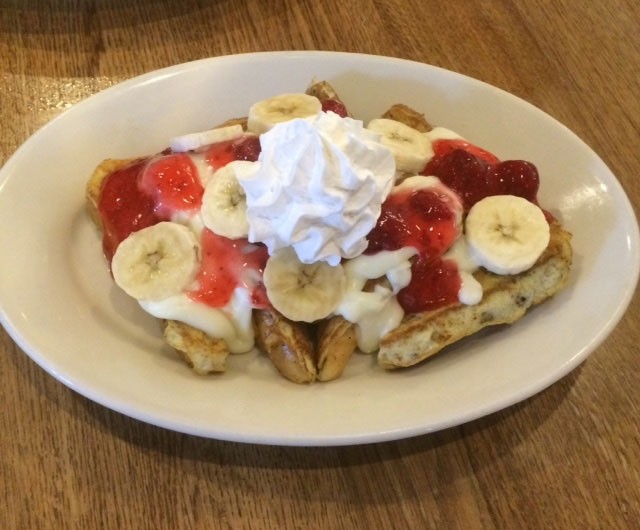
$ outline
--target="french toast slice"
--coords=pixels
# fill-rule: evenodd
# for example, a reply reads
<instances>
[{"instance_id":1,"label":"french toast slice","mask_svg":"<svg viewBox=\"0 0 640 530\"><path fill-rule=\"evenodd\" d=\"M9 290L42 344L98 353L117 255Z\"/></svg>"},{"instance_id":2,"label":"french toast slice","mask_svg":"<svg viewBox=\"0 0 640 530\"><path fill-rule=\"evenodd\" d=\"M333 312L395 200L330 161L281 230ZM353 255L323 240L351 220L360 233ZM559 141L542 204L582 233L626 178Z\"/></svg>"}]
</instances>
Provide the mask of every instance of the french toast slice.
<instances>
[{"instance_id":1,"label":"french toast slice","mask_svg":"<svg viewBox=\"0 0 640 530\"><path fill-rule=\"evenodd\" d=\"M183 322L172 320L161 320L164 339L197 374L204 375L216 372L224 372L226 368L226 362L229 355L229 351L224 340L211 337L199 330ZM86 206L91 219L101 233L102 229L102 222L99 211L99 204L102 187L105 180L110 174L135 162L140 159L106 159L97 166L88 181L85 190Z\"/></svg>"},{"instance_id":2,"label":"french toast slice","mask_svg":"<svg viewBox=\"0 0 640 530\"><path fill-rule=\"evenodd\" d=\"M522 318L530 308L549 298L564 288L568 280L573 256L570 233L563 229L559 222L553 220L550 224L550 240L546 250L531 268L517 275L498 275L481 268L473 274L483 288L483 299L476 305L455 304L436 310L406 315L400 325L382 338L377 357L379 365L386 369L412 366L434 355L447 346L488 326L513 323ZM422 114L402 104L395 104L386 111L383 116L401 122L422 132L428 132L433 128Z\"/></svg>"},{"instance_id":3,"label":"french toast slice","mask_svg":"<svg viewBox=\"0 0 640 530\"><path fill-rule=\"evenodd\" d=\"M257 346L261 351L265 352L273 364L282 375L291 381L301 384L314 382L317 376L316 357L312 331L309 326L288 319L272 308L254 310L253 319Z\"/></svg>"},{"instance_id":4,"label":"french toast slice","mask_svg":"<svg viewBox=\"0 0 640 530\"><path fill-rule=\"evenodd\" d=\"M481 268L473 274L483 288L483 299L476 305L466 305L458 303L437 310L405 315L400 325L383 337L377 355L378 364L384 368L390 370L414 365L439 352L447 346L492 325L513 323L522 318L529 309L549 298L564 288L568 280L572 262L571 236L556 220L550 224L550 242L545 252L530 269L517 275L498 275ZM338 349L333 352L336 329L344 337L355 336L354 325L335 315L318 327L318 360L328 359L332 362L325 371L338 378L349 358L357 348L355 340L339 342ZM429 132L433 128L423 115L405 104L397 103L384 112L382 117L403 123L421 132ZM321 88L310 91L313 95L338 98L337 92L324 81Z\"/></svg>"},{"instance_id":5,"label":"french toast slice","mask_svg":"<svg viewBox=\"0 0 640 530\"><path fill-rule=\"evenodd\" d=\"M273 309L255 310L253 317L254 329L258 348L265 353L278 371L286 378L297 383L308 383L314 381L318 373L316 366L316 350L310 328L303 324L289 320ZM212 337L200 330L180 321L161 319L164 339L191 368L196 374L203 375L226 371L226 363L230 354L226 342L222 339ZM99 211L100 192L105 179L112 173L131 164L137 163L138 158L130 159L106 159L97 166L88 181L85 190L87 210L92 221L98 229L102 231L102 222ZM331 359L323 361L324 371L335 370L334 353L332 348ZM246 127L246 121L243 117L225 122L222 126L238 123Z\"/></svg>"},{"instance_id":6,"label":"french toast slice","mask_svg":"<svg viewBox=\"0 0 640 530\"><path fill-rule=\"evenodd\" d=\"M400 325L382 338L377 359L379 365L386 369L394 369L414 365L434 355L447 346L479 331L488 326L513 323L522 318L528 310L559 292L567 284L572 261L571 235L555 221L550 224L550 241L547 248L531 269L516 275L499 275L480 269L473 275L483 287L483 298L477 305L465 305L458 303L436 310L406 315Z\"/></svg>"}]
</instances>

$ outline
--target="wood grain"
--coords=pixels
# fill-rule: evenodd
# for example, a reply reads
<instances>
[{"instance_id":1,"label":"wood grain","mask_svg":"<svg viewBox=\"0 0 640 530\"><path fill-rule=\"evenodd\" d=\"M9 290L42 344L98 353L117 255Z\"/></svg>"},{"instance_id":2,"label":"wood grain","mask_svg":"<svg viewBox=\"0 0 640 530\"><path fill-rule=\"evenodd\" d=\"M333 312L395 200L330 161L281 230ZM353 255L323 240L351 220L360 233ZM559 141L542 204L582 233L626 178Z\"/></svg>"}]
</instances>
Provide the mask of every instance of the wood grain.
<instances>
[{"instance_id":1,"label":"wood grain","mask_svg":"<svg viewBox=\"0 0 640 530\"><path fill-rule=\"evenodd\" d=\"M639 378L640 302L637 292L626 315L610 336L581 367L540 394L516 406L462 426L408 440L343 448L288 448L229 443L183 435L140 423L88 401L50 377L24 354L4 331L0 331L0 396L0 520L5 529L92 528L223 528L236 529L293 528L600 529L637 528L640 520L640 390ZM267 50L320 49L380 54L426 62L478 78L527 99L568 126L598 152L620 180L636 209L640 201L640 159L638 153L640 126L640 3L633 0L603 2L524 0L450 2L394 0L315 1L255 0L170 0L0 1L0 162L4 162L39 127L85 97L122 80L164 66L210 56Z\"/></svg>"}]
</instances>

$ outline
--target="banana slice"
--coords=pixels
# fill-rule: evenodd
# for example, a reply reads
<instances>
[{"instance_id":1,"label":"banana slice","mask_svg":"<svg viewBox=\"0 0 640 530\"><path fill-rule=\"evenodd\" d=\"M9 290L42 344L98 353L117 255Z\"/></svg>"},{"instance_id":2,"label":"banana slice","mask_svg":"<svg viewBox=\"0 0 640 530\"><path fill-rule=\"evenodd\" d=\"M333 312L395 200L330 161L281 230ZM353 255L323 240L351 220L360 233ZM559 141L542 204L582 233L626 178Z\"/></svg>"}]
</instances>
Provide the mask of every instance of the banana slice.
<instances>
[{"instance_id":1,"label":"banana slice","mask_svg":"<svg viewBox=\"0 0 640 530\"><path fill-rule=\"evenodd\" d=\"M205 131L192 133L172 138L169 143L173 152L184 152L197 149L203 146L216 143L232 140L240 137L245 132L240 124L235 124L229 126L221 127Z\"/></svg>"},{"instance_id":2,"label":"banana slice","mask_svg":"<svg viewBox=\"0 0 640 530\"><path fill-rule=\"evenodd\" d=\"M297 118L303 118L315 116L322 110L322 104L318 98L306 94L298 93L291 94L283 94L276 96L254 103L249 110L247 127L249 131L258 134L262 134L278 123L287 121Z\"/></svg>"},{"instance_id":3,"label":"banana slice","mask_svg":"<svg viewBox=\"0 0 640 530\"><path fill-rule=\"evenodd\" d=\"M434 154L429 138L419 131L400 122L390 119L384 118L372 119L367 126L368 129L381 135L381 143L389 148L392 152L396 162L396 167L399 172L417 174L424 169L428 161Z\"/></svg>"},{"instance_id":4,"label":"banana slice","mask_svg":"<svg viewBox=\"0 0 640 530\"><path fill-rule=\"evenodd\" d=\"M199 267L199 245L196 235L186 226L171 222L162 222L132 233L120 243L113 257L111 266L115 283L136 300L159 300L182 292L193 280Z\"/></svg>"},{"instance_id":5,"label":"banana slice","mask_svg":"<svg viewBox=\"0 0 640 530\"><path fill-rule=\"evenodd\" d=\"M550 237L549 225L541 209L524 198L510 195L497 195L485 198L475 204L470 210L465 222L465 232L471 256L479 265L496 274L517 274L532 267L548 245Z\"/></svg>"},{"instance_id":6,"label":"banana slice","mask_svg":"<svg viewBox=\"0 0 640 530\"><path fill-rule=\"evenodd\" d=\"M307 322L313 322L327 317L336 309L341 300L346 288L346 278L342 265L332 266L325 262L316 262L312 264L305 264L300 261L292 248L288 247L276 251L267 261L264 271L263 279L268 298L275 309L291 320Z\"/></svg>"},{"instance_id":7,"label":"banana slice","mask_svg":"<svg viewBox=\"0 0 640 530\"><path fill-rule=\"evenodd\" d=\"M237 178L237 171L242 171L253 167L253 162L238 160L229 163L216 171L207 184L202 199L201 215L204 225L216 234L233 239L248 236L249 224L247 214L247 206L245 193Z\"/></svg>"}]
</instances>

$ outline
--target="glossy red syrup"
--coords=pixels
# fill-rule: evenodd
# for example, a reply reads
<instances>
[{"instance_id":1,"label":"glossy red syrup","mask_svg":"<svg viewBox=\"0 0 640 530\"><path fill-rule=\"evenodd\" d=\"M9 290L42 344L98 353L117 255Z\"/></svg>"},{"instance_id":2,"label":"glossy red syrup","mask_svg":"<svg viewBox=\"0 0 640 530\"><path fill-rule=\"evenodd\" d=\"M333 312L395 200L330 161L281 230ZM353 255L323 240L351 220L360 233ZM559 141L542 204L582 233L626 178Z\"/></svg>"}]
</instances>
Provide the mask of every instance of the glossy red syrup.
<instances>
[{"instance_id":1,"label":"glossy red syrup","mask_svg":"<svg viewBox=\"0 0 640 530\"><path fill-rule=\"evenodd\" d=\"M155 212L155 204L152 198L142 191L138 185L138 176L147 162L146 158L142 159L112 173L104 181L99 200L98 207L103 226L103 252L110 263L119 243L133 232L152 225L160 221Z\"/></svg>"},{"instance_id":2,"label":"glossy red syrup","mask_svg":"<svg viewBox=\"0 0 640 530\"><path fill-rule=\"evenodd\" d=\"M494 155L486 150L468 142L462 139L442 139L434 141L432 146L434 151L435 156L441 157L456 149L462 149L489 164L499 163L499 159Z\"/></svg>"},{"instance_id":3,"label":"glossy red syrup","mask_svg":"<svg viewBox=\"0 0 640 530\"><path fill-rule=\"evenodd\" d=\"M419 255L412 263L411 270L412 276L410 284L399 291L397 297L398 301L405 312L410 313L433 310L458 302L458 294L462 283L457 265L454 261L437 257L429 260L423 255Z\"/></svg>"},{"instance_id":4,"label":"glossy red syrup","mask_svg":"<svg viewBox=\"0 0 640 530\"><path fill-rule=\"evenodd\" d=\"M103 225L103 249L106 257L110 263L119 243L133 232L170 218L173 213L180 211L190 211L200 207L203 190L196 167L187 153L173 153L168 149L155 157L140 159L110 174L104 181L99 200L98 208ZM205 151L215 170L233 160L257 160L260 152L260 144L257 136L247 136L239 139L210 146Z\"/></svg>"},{"instance_id":5,"label":"glossy red syrup","mask_svg":"<svg viewBox=\"0 0 640 530\"><path fill-rule=\"evenodd\" d=\"M419 249L419 254L412 262L412 282L398 293L398 300L405 312L410 313L437 309L457 302L461 279L455 262L441 258L454 240L457 234L455 226L447 215L454 216L446 202L439 203L433 199L416 201L411 195L407 196L392 194L383 205L382 214L374 230L369 237L368 252L391 250L405 246L413 246ZM439 140L434 143L434 155L422 173L438 177L444 184L458 194L466 212L481 199L491 195L506 194L521 196L536 204L540 177L534 164L520 160L501 161L491 153L463 140Z\"/></svg>"},{"instance_id":6,"label":"glossy red syrup","mask_svg":"<svg viewBox=\"0 0 640 530\"><path fill-rule=\"evenodd\" d=\"M171 153L151 159L140 175L138 182L140 189L154 200L156 213L161 220L170 220L172 215L177 212L192 212L200 208L204 189L199 177L197 168L189 155L185 153Z\"/></svg>"},{"instance_id":7,"label":"glossy red syrup","mask_svg":"<svg viewBox=\"0 0 640 530\"><path fill-rule=\"evenodd\" d=\"M241 138L213 144L204 150L205 161L215 170L220 168L233 161L238 160L257 161L261 150L259 136L243 136Z\"/></svg>"},{"instance_id":8,"label":"glossy red syrup","mask_svg":"<svg viewBox=\"0 0 640 530\"><path fill-rule=\"evenodd\" d=\"M243 286L251 292L253 302L255 307L266 307L267 303L265 290L260 280L268 257L268 252L263 245L250 244L246 239L238 239L232 240L218 235L207 229L203 229L201 242L202 260L200 270L197 275L198 289L187 294L191 299L204 303L212 307L222 307L228 304L236 287Z\"/></svg>"},{"instance_id":9,"label":"glossy red syrup","mask_svg":"<svg viewBox=\"0 0 640 530\"><path fill-rule=\"evenodd\" d=\"M536 167L529 162L517 160L489 162L485 155L479 156L474 152L458 147L448 150L444 150L430 160L422 173L438 177L444 184L456 192L460 196L467 211L478 201L488 196L503 194L509 194L519 196L537 204L537 194L539 186L539 177Z\"/></svg>"},{"instance_id":10,"label":"glossy red syrup","mask_svg":"<svg viewBox=\"0 0 640 530\"><path fill-rule=\"evenodd\" d=\"M382 204L382 212L375 227L368 237L369 243L366 253L372 253L382 250L395 250L408 246L418 249L418 255L413 261L411 282L398 293L398 300L405 312L410 313L434 309L456 301L461 282L455 262L441 260L442 256L453 243L458 235L455 208L459 207L453 198L435 188L424 188L412 190L402 190L394 193Z\"/></svg>"},{"instance_id":11,"label":"glossy red syrup","mask_svg":"<svg viewBox=\"0 0 640 530\"><path fill-rule=\"evenodd\" d=\"M448 195L433 188L399 190L392 193L383 204L381 213L376 225L369 235L367 253L372 253L382 250L395 250L409 246L416 248L422 254L429 257L435 257L440 255L450 247L458 235L454 210L454 200Z\"/></svg>"}]
</instances>

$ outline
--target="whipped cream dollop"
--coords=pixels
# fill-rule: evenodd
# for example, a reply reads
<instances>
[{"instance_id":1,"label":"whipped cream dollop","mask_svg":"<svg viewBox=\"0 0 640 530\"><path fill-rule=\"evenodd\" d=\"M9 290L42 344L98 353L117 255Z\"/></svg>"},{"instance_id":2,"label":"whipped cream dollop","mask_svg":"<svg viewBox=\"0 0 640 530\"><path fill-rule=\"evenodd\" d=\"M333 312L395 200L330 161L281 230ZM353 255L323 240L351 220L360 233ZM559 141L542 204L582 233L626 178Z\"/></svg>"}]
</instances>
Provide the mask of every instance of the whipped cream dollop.
<instances>
[{"instance_id":1,"label":"whipped cream dollop","mask_svg":"<svg viewBox=\"0 0 640 530\"><path fill-rule=\"evenodd\" d=\"M373 229L380 214L382 204L393 186L395 174L395 163L391 151L380 143L378 134L365 129L361 121L341 117L334 113L319 112L315 117L292 120L278 124L260 137L261 153L257 163L236 175L245 192L249 225L249 241L265 243L271 255L280 248L292 246L302 263L324 261L336 266L342 258L352 258L361 254L367 246L366 236Z\"/></svg>"}]
</instances>

